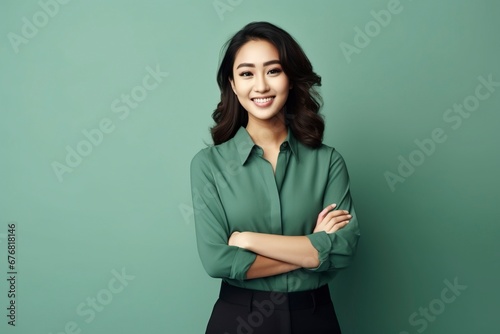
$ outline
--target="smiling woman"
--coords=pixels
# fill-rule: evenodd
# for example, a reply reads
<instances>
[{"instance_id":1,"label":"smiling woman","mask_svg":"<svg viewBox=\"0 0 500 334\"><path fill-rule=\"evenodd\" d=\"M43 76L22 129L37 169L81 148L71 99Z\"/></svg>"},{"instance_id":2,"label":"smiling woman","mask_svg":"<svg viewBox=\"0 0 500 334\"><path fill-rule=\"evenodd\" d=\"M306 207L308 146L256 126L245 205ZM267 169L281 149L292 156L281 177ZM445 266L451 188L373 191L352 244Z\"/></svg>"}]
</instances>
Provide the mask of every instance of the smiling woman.
<instances>
[{"instance_id":1,"label":"smiling woman","mask_svg":"<svg viewBox=\"0 0 500 334\"><path fill-rule=\"evenodd\" d=\"M321 98L313 87L321 85L321 78L313 71L311 63L300 46L288 33L277 27L268 23L251 23L232 37L225 45L226 51L219 68L217 76L217 80L221 93L221 100L212 116L216 124L211 130L214 144L221 144L234 136L241 125L247 126L249 114L242 104L242 100L233 92L234 84L239 80L241 74L252 79L249 84L253 84L255 79L251 74L260 61L261 67L274 66L269 68L273 73L277 69L283 71L283 75L290 81L290 89L282 111L283 115L300 141L312 147L317 147L321 146L324 127L323 119L318 115ZM258 52L249 46L258 46L267 52L267 58L260 56ZM271 78L269 74L263 82L268 84ZM254 61L246 57L254 56L258 57ZM236 69L239 65L246 65L254 65L245 67ZM257 91L254 96L265 96ZM264 79L263 75L256 79Z\"/></svg>"},{"instance_id":2,"label":"smiling woman","mask_svg":"<svg viewBox=\"0 0 500 334\"><path fill-rule=\"evenodd\" d=\"M247 112L250 119L250 124L258 123L269 119L276 118L282 109L288 97L288 92L291 88L287 75L283 71L281 67L277 50L271 43L261 40L247 42L238 52L235 61L234 78L230 80L232 88L240 103ZM248 59L253 59L257 61L257 64L245 62Z\"/></svg>"},{"instance_id":3,"label":"smiling woman","mask_svg":"<svg viewBox=\"0 0 500 334\"><path fill-rule=\"evenodd\" d=\"M216 124L211 129L214 145L200 150L191 161L191 180L198 251L204 267L210 276L223 279L220 294L209 321L206 333L330 333L341 333L329 291L328 284L338 271L351 263L360 233L349 189L349 178L345 162L337 150L322 143L324 123L319 113L320 99L314 88L322 82L297 42L285 31L267 22L256 22L247 25L226 44L226 51L218 72L218 82L221 92L221 100L212 116ZM222 174L231 162L234 168L230 174Z\"/></svg>"}]
</instances>

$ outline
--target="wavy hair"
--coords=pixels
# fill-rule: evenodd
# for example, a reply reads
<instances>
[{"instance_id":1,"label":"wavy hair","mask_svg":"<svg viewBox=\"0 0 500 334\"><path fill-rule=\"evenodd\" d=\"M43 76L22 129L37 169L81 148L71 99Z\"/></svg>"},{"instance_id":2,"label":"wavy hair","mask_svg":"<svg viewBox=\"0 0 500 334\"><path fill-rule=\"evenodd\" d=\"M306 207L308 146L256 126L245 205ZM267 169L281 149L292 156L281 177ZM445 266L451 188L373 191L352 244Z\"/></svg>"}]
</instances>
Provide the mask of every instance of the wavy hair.
<instances>
[{"instance_id":1,"label":"wavy hair","mask_svg":"<svg viewBox=\"0 0 500 334\"><path fill-rule=\"evenodd\" d=\"M233 80L233 68L236 54L243 45L252 40L264 40L269 42L277 48L281 65L292 86L284 107L286 123L300 142L307 146L315 148L321 146L324 129L324 121L319 112L323 101L315 88L321 86L321 77L315 73L309 60L300 46L288 32L268 22L253 22L246 25L224 44L221 53L225 51L217 73L217 81L221 94L220 101L211 116L216 123L210 130L215 145L225 142L233 137L241 126L247 127L248 119L248 113L241 105L231 87L230 80Z\"/></svg>"}]
</instances>

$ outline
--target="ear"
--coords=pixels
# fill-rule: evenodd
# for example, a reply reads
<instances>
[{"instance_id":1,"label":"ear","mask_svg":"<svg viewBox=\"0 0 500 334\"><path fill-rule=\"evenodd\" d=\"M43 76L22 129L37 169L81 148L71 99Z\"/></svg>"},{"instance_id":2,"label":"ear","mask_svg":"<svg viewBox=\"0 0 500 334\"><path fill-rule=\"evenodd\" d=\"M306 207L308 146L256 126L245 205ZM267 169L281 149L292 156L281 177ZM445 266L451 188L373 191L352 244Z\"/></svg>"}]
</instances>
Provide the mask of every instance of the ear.
<instances>
[{"instance_id":1,"label":"ear","mask_svg":"<svg viewBox=\"0 0 500 334\"><path fill-rule=\"evenodd\" d=\"M236 93L234 81L233 79L229 78L228 80L230 81L232 89L235 95L237 95Z\"/></svg>"}]
</instances>

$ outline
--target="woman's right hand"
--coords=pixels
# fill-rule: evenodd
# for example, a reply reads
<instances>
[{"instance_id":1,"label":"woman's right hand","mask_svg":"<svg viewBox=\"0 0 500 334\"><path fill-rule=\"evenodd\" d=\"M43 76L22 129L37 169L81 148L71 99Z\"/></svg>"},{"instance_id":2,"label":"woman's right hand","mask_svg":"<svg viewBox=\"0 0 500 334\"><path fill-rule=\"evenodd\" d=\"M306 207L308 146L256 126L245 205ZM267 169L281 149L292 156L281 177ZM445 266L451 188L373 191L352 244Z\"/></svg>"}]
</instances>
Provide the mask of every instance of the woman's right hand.
<instances>
[{"instance_id":1,"label":"woman's right hand","mask_svg":"<svg viewBox=\"0 0 500 334\"><path fill-rule=\"evenodd\" d=\"M346 226L349 221L352 217L347 210L332 210L336 207L336 203L328 206L320 212L318 216L316 225L313 233L324 231L327 233L333 233L341 229Z\"/></svg>"}]
</instances>

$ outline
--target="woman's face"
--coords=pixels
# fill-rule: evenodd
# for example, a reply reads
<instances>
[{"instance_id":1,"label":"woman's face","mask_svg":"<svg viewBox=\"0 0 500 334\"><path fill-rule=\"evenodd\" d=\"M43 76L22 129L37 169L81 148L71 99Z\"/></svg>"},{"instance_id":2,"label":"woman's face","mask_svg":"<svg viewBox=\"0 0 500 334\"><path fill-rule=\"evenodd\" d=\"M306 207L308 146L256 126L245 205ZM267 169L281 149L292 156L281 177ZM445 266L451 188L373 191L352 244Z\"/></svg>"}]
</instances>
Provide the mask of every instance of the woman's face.
<instances>
[{"instance_id":1,"label":"woman's face","mask_svg":"<svg viewBox=\"0 0 500 334\"><path fill-rule=\"evenodd\" d=\"M283 117L281 111L287 99L290 87L289 79L283 70L279 60L279 55L278 51L274 45L264 40L248 41L237 51L233 67L233 80L231 80L232 89L238 98L239 102L248 113L249 122L271 120L277 117Z\"/></svg>"}]
</instances>

